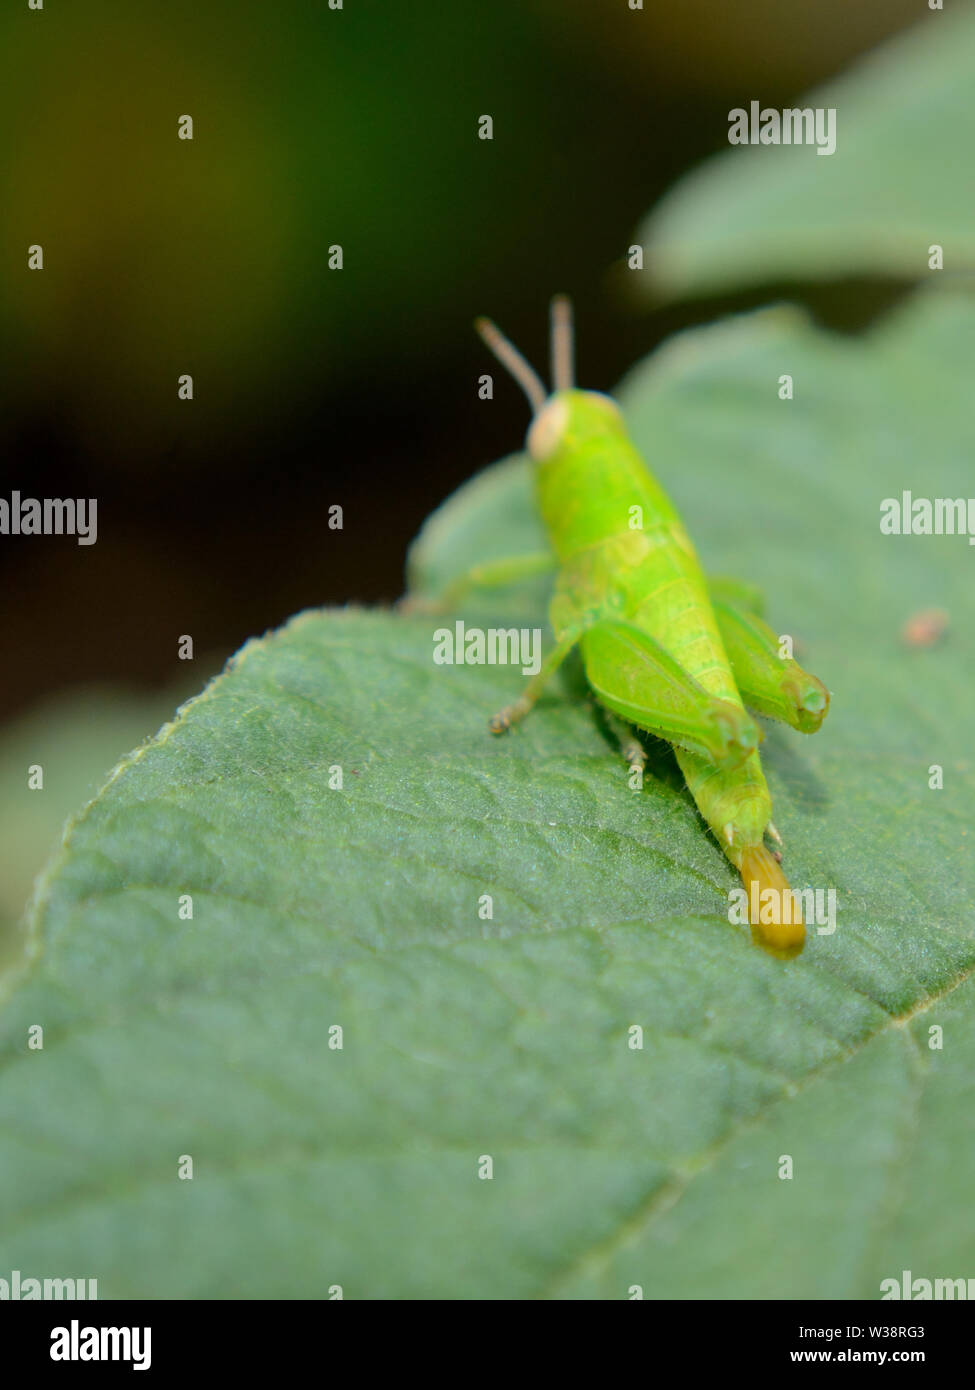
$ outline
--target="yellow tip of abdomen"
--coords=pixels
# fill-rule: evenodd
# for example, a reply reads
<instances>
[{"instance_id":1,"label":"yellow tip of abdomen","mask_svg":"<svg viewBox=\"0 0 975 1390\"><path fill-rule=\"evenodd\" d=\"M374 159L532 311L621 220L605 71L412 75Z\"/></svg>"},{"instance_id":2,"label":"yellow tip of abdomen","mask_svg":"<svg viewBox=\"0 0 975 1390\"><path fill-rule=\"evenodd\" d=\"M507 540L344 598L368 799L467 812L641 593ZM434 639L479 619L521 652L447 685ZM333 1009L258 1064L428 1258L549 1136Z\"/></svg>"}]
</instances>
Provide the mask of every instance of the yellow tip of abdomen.
<instances>
[{"instance_id":1,"label":"yellow tip of abdomen","mask_svg":"<svg viewBox=\"0 0 975 1390\"><path fill-rule=\"evenodd\" d=\"M778 862L764 846L748 847L742 851L740 869L741 878L748 896L749 919L754 935L759 942L776 953L795 955L801 950L805 939L805 930L798 901L794 897Z\"/></svg>"}]
</instances>

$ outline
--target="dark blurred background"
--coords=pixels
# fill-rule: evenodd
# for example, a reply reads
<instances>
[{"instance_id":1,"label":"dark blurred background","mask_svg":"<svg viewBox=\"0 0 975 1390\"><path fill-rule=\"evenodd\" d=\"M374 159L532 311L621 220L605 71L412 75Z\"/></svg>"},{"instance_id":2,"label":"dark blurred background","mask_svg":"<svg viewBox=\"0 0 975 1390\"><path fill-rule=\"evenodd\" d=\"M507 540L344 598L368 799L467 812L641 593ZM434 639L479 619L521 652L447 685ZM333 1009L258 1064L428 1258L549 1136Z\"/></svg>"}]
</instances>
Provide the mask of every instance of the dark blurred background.
<instances>
[{"instance_id":1,"label":"dark blurred background","mask_svg":"<svg viewBox=\"0 0 975 1390\"><path fill-rule=\"evenodd\" d=\"M215 658L309 604L393 600L401 591L405 547L428 512L475 469L521 445L528 412L508 382L490 406L476 400L476 375L492 369L470 326L475 313L490 313L540 366L545 366L545 305L553 289L569 290L578 304L580 371L585 384L607 389L664 334L739 304L694 303L651 314L621 298L611 274L645 212L682 172L726 143L728 109L753 97L780 107L919 14L919 0L846 0L647 3L633 12L625 0L351 1L335 12L323 1L73 0L72 6L7 6L2 18L0 342L2 346L2 494L98 497L99 542L85 549L69 538L0 538L0 620L4 652L0 720L75 682L122 681L150 688L173 678L180 633ZM855 327L894 287L862 284L855 291L789 289L828 320ZM44 272L27 271L27 246L44 245ZM177 400L177 377L193 374L195 400ZM344 506L345 530L327 530L327 507ZM326 269L329 244L343 245L344 270ZM177 118L193 116L194 141L177 140ZM494 142L477 139L477 118L493 116Z\"/></svg>"},{"instance_id":2,"label":"dark blurred background","mask_svg":"<svg viewBox=\"0 0 975 1390\"><path fill-rule=\"evenodd\" d=\"M72 538L0 538L1 720L72 684L113 680L151 689L174 678L178 635L189 632L210 662L309 604L393 600L401 591L405 548L427 513L472 471L521 445L528 410L507 381L489 406L476 398L476 376L491 367L470 323L487 312L544 368L547 298L567 289L577 302L580 374L585 384L607 389L663 335L740 303L698 302L651 313L621 297L612 273L644 213L684 170L726 144L728 109L753 97L780 107L919 14L919 0L738 1L686 0L630 11L626 0L348 1L340 12L321 1L73 0L72 6L7 6L0 23L3 63L0 192L4 233L0 280L3 494L99 498L98 544L80 548ZM897 287L788 288L837 326L859 326ZM44 245L44 272L27 271L27 246ZM193 374L195 400L177 400L177 377ZM329 504L344 506L345 530L327 530ZM478 116L494 117L494 142L477 139ZM343 245L344 269L327 270L329 244ZM194 117L193 142L176 139L180 115Z\"/></svg>"}]
</instances>

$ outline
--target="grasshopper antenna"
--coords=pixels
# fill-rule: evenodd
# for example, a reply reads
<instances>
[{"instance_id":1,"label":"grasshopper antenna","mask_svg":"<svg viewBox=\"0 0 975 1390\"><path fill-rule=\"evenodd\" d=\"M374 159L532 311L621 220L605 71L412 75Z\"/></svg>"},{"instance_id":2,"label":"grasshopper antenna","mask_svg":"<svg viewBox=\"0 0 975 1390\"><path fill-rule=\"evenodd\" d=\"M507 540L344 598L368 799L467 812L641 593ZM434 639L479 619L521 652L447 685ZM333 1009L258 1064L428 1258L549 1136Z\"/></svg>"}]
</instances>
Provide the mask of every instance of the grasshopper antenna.
<instances>
[{"instance_id":1,"label":"grasshopper antenna","mask_svg":"<svg viewBox=\"0 0 975 1390\"><path fill-rule=\"evenodd\" d=\"M561 294L555 296L551 302L551 341L552 375L554 390L559 392L572 390L574 382L572 303L567 296Z\"/></svg>"},{"instance_id":2,"label":"grasshopper antenna","mask_svg":"<svg viewBox=\"0 0 975 1390\"><path fill-rule=\"evenodd\" d=\"M537 414L544 405L548 394L541 379L525 358L501 332L493 322L486 318L477 318L475 322L476 331L499 361L505 366L528 397L533 413Z\"/></svg>"}]
</instances>

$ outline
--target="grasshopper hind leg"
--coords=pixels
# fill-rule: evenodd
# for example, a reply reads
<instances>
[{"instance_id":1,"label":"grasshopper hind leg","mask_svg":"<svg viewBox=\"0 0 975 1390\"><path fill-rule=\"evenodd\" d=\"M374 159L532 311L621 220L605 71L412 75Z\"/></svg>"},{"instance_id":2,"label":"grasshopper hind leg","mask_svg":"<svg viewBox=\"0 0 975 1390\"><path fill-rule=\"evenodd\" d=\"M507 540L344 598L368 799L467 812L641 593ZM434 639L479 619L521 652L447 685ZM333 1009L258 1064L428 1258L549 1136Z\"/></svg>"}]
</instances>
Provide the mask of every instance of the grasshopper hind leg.
<instances>
[{"instance_id":1,"label":"grasshopper hind leg","mask_svg":"<svg viewBox=\"0 0 975 1390\"><path fill-rule=\"evenodd\" d=\"M585 630L581 639L587 678L597 699L608 711L640 729L707 759L711 764L725 769L741 765L759 745L760 732L741 706L708 694L650 634L627 620L606 617Z\"/></svg>"},{"instance_id":2,"label":"grasshopper hind leg","mask_svg":"<svg viewBox=\"0 0 975 1390\"><path fill-rule=\"evenodd\" d=\"M804 670L792 659L779 656L779 639L763 620L755 606L757 600L732 589L729 581L711 580L710 589L713 609L738 688L745 705L763 715L783 722L802 733L813 733L819 729L829 709L829 692L819 679Z\"/></svg>"}]
</instances>

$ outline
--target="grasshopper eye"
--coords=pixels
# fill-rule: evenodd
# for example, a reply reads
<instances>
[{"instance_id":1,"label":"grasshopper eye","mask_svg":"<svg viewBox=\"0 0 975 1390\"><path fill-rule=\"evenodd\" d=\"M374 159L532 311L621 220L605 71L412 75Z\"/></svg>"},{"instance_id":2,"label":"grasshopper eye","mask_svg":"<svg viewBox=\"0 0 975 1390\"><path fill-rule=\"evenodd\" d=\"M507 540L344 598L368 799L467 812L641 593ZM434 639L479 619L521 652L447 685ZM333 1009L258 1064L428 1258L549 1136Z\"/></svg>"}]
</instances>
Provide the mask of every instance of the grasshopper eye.
<instances>
[{"instance_id":1,"label":"grasshopper eye","mask_svg":"<svg viewBox=\"0 0 975 1390\"><path fill-rule=\"evenodd\" d=\"M551 400L543 407L534 420L528 432L527 441L528 450L533 460L541 461L548 457L559 445L568 422L569 414L567 403L563 400L557 398Z\"/></svg>"}]
</instances>

